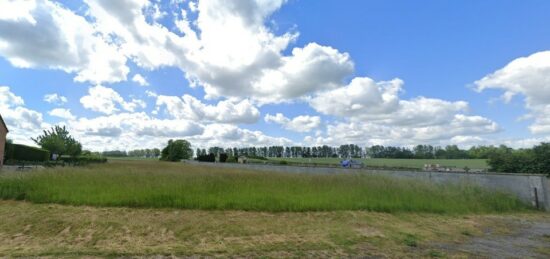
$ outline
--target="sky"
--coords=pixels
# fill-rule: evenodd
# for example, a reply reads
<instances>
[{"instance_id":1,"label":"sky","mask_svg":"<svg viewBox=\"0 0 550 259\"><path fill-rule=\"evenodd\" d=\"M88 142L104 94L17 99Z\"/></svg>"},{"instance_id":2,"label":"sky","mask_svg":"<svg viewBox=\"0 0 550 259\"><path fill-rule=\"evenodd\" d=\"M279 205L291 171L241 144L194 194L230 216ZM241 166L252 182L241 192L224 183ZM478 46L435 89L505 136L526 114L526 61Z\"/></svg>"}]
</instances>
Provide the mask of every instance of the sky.
<instances>
[{"instance_id":1,"label":"sky","mask_svg":"<svg viewBox=\"0 0 550 259\"><path fill-rule=\"evenodd\" d=\"M64 1L36 0L20 1L0 0L0 112L10 131L7 137L18 143L33 145L32 138L54 125L64 125L86 149L94 151L160 148L170 139L186 139L196 147L239 147L273 145L339 145L343 144L411 146L419 144L472 146L505 144L514 147L528 147L550 140L550 25L550 2L540 0L428 1L244 0L150 0L68 0Z\"/></svg>"}]
</instances>

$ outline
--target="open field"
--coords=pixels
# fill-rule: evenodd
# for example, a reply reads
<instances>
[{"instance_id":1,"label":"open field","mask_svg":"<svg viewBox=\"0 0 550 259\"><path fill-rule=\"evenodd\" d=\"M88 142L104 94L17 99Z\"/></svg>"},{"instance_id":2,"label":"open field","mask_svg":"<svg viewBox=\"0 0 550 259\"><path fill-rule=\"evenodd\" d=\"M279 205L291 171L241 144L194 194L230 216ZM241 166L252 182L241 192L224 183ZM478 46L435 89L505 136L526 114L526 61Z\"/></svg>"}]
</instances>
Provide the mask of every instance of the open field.
<instances>
[{"instance_id":1,"label":"open field","mask_svg":"<svg viewBox=\"0 0 550 259\"><path fill-rule=\"evenodd\" d=\"M534 257L543 258L550 255L550 217L546 214L535 212L516 214L484 215L453 215L406 213L382 213L359 211L269 213L263 212L117 208L77 207L0 200L0 257L25 256L75 257L86 256L149 256L153 255L243 257L358 257L369 256L398 258L417 257Z\"/></svg>"},{"instance_id":2,"label":"open field","mask_svg":"<svg viewBox=\"0 0 550 259\"><path fill-rule=\"evenodd\" d=\"M158 158L154 158L136 157L107 157L108 160L113 161L157 161L159 160Z\"/></svg>"},{"instance_id":3,"label":"open field","mask_svg":"<svg viewBox=\"0 0 550 259\"><path fill-rule=\"evenodd\" d=\"M426 164L439 164L442 166L460 168L467 167L471 169L488 169L489 167L485 159L397 159L375 158L369 159L353 159L362 162L367 166L382 167L417 168L415 169L421 169ZM342 159L338 158L269 158L269 160L278 161L284 160L289 162L302 163L329 164L339 164Z\"/></svg>"},{"instance_id":4,"label":"open field","mask_svg":"<svg viewBox=\"0 0 550 259\"><path fill-rule=\"evenodd\" d=\"M76 205L173 208L220 210L275 211L321 211L344 210L365 210L383 212L394 212L471 213L485 213L511 211L525 211L529 208L516 198L504 193L487 191L477 187L462 185L436 185L424 182L390 178L354 173L335 175L290 174L257 172L244 170L216 168L155 161L114 161L109 163L78 168L70 167L49 169L37 172L7 173L0 175L0 198L22 200L38 203L54 203Z\"/></svg>"}]
</instances>

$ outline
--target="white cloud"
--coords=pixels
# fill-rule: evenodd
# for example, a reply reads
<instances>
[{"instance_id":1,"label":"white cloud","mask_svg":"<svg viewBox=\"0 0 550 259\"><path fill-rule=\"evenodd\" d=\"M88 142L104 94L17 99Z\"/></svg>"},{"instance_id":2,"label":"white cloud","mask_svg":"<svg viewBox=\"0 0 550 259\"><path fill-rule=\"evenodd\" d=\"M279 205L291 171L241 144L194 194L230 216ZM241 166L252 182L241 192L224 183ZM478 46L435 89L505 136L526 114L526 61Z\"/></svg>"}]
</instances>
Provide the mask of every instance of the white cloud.
<instances>
[{"instance_id":1,"label":"white cloud","mask_svg":"<svg viewBox=\"0 0 550 259\"><path fill-rule=\"evenodd\" d=\"M125 80L129 69L126 65L126 57L119 52L118 47L111 43L89 23L82 17L56 3L46 0L31 0L27 1L2 1L1 9L6 11L0 12L0 55L5 57L12 65L22 68L43 68L58 69L70 73L76 72L75 81L82 82L86 81L95 83L108 82L117 82Z\"/></svg>"},{"instance_id":2,"label":"white cloud","mask_svg":"<svg viewBox=\"0 0 550 259\"><path fill-rule=\"evenodd\" d=\"M68 102L68 99L64 96L55 93L53 94L46 94L43 99L45 102L58 105L62 105Z\"/></svg>"},{"instance_id":3,"label":"white cloud","mask_svg":"<svg viewBox=\"0 0 550 259\"><path fill-rule=\"evenodd\" d=\"M394 112L399 109L399 99L398 94L402 89L403 81L399 79L395 79L391 81L374 82L372 79L364 77L362 78L354 78L349 85L319 94L315 98L311 99L310 104L316 110L324 114L346 117L350 116L355 117L374 117Z\"/></svg>"},{"instance_id":4,"label":"white cloud","mask_svg":"<svg viewBox=\"0 0 550 259\"><path fill-rule=\"evenodd\" d=\"M292 119L287 118L281 113L277 113L276 115L272 115L268 114L264 117L264 120L269 123L270 122L276 123L282 125L285 129L298 132L309 132L313 130L318 128L321 124L321 118L318 116L312 116L304 115L298 116Z\"/></svg>"},{"instance_id":5,"label":"white cloud","mask_svg":"<svg viewBox=\"0 0 550 259\"><path fill-rule=\"evenodd\" d=\"M94 111L109 115L118 112L121 108L126 111L133 112L138 108L145 108L146 106L145 102L141 100L133 99L127 102L120 95L120 94L111 88L106 87L99 85L89 88L88 94L80 99L80 101L84 108Z\"/></svg>"},{"instance_id":6,"label":"white cloud","mask_svg":"<svg viewBox=\"0 0 550 259\"><path fill-rule=\"evenodd\" d=\"M206 126L203 134L189 138L189 139L195 146L204 147L214 146L229 147L242 147L257 146L280 145L286 146L294 144L291 140L281 137L273 137L265 135L260 131L253 131L239 128L236 126L228 124L211 124Z\"/></svg>"},{"instance_id":7,"label":"white cloud","mask_svg":"<svg viewBox=\"0 0 550 259\"><path fill-rule=\"evenodd\" d=\"M197 121L207 121L221 123L254 123L258 121L260 114L259 110L252 105L250 101L246 100L235 102L228 100L221 101L214 105L208 105L203 103L194 97L189 95L185 95L181 97L173 96L156 96L154 95L157 99L156 103L157 107L157 113L162 107L166 107L165 112L174 118L183 119L189 119Z\"/></svg>"},{"instance_id":8,"label":"white cloud","mask_svg":"<svg viewBox=\"0 0 550 259\"><path fill-rule=\"evenodd\" d=\"M338 145L338 143L359 143L365 145L385 144L390 145L443 144L467 138L471 140L475 137L498 132L500 128L496 123L484 117L467 115L468 109L468 103L463 101L452 102L443 100L423 97L418 97L407 100L400 99L399 93L403 91L403 81L399 79L388 81L376 82L368 78L355 78L346 86L321 93L309 100L311 106L319 112L328 115L336 116L340 121L329 124L325 136L308 137L305 141L309 143L329 144Z\"/></svg>"},{"instance_id":9,"label":"white cloud","mask_svg":"<svg viewBox=\"0 0 550 259\"><path fill-rule=\"evenodd\" d=\"M353 72L353 64L347 53L341 53L333 48L311 43L302 48L294 48L291 55L286 56L281 54L298 35L297 33L288 33L278 36L274 34L264 24L267 17L280 8L285 1L228 1L210 0L200 1L196 7L198 18L193 21L188 20L185 10L175 24L182 36L153 21L148 23L146 11L151 5L145 1L124 2L99 0L85 0L90 8L90 15L95 18L97 27L105 34L112 35L119 40L121 51L140 66L151 69L166 66L176 66L182 69L192 84L203 86L208 98L228 97L249 98L267 103L272 102L283 102L321 90L334 88L341 83L344 78Z\"/></svg>"},{"instance_id":10,"label":"white cloud","mask_svg":"<svg viewBox=\"0 0 550 259\"><path fill-rule=\"evenodd\" d=\"M67 122L70 132L74 134L76 139L82 142L85 148L98 151L119 149L126 150L148 148L161 148L171 138L189 138L189 137L202 134L204 126L189 120L165 120L152 117L142 112L138 113L122 113L92 118L81 118L77 120Z\"/></svg>"},{"instance_id":11,"label":"white cloud","mask_svg":"<svg viewBox=\"0 0 550 259\"><path fill-rule=\"evenodd\" d=\"M72 120L76 119L76 115L75 117L71 112L70 109L56 108L54 109L52 109L48 114L52 116L58 117L63 119Z\"/></svg>"},{"instance_id":12,"label":"white cloud","mask_svg":"<svg viewBox=\"0 0 550 259\"><path fill-rule=\"evenodd\" d=\"M498 89L504 91L502 98L506 101L510 101L515 95L522 95L525 99L526 108L530 111L529 117L534 118L534 122L529 128L532 133L539 134L550 134L550 95L550 51L541 51L533 54L527 57L522 57L514 60L502 68L494 72L475 82L478 91L482 91L486 89Z\"/></svg>"},{"instance_id":13,"label":"white cloud","mask_svg":"<svg viewBox=\"0 0 550 259\"><path fill-rule=\"evenodd\" d=\"M141 86L148 86L149 84L145 78L141 75L140 74L136 74L132 77L132 81L140 85Z\"/></svg>"},{"instance_id":14,"label":"white cloud","mask_svg":"<svg viewBox=\"0 0 550 259\"><path fill-rule=\"evenodd\" d=\"M9 130L8 138L13 140L17 143L23 144L32 145L31 137L37 137L43 130L50 125L44 122L42 113L24 107L24 101L21 97L16 95L6 86L0 86L0 112Z\"/></svg>"}]
</instances>

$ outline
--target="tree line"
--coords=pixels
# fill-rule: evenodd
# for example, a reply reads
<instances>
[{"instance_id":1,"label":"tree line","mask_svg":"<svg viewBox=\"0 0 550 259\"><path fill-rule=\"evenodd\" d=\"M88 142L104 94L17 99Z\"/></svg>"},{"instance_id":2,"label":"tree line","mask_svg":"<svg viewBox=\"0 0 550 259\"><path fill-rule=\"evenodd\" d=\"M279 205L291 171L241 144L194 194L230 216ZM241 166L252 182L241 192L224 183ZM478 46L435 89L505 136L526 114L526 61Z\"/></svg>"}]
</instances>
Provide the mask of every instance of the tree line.
<instances>
[{"instance_id":1,"label":"tree line","mask_svg":"<svg viewBox=\"0 0 550 259\"><path fill-rule=\"evenodd\" d=\"M327 158L331 157L338 158L383 158L406 159L487 159L493 154L499 154L508 152L512 149L504 145L498 146L475 146L468 149L461 149L455 145L449 145L444 147L428 145L418 145L412 148L377 145L363 148L354 144L347 144L337 147L333 147L325 145L321 146L306 147L302 146L292 146L288 147L280 146L249 147L241 148L234 147L232 148L212 147L200 149L198 147L195 152L196 156L212 154L216 155L223 154L236 157L241 156L258 157L299 158Z\"/></svg>"},{"instance_id":2,"label":"tree line","mask_svg":"<svg viewBox=\"0 0 550 259\"><path fill-rule=\"evenodd\" d=\"M157 158L161 155L161 151L157 148L152 148L154 149L140 149L132 150L128 151L120 150L105 151L101 152L101 155L107 157L134 157L153 158Z\"/></svg>"}]
</instances>

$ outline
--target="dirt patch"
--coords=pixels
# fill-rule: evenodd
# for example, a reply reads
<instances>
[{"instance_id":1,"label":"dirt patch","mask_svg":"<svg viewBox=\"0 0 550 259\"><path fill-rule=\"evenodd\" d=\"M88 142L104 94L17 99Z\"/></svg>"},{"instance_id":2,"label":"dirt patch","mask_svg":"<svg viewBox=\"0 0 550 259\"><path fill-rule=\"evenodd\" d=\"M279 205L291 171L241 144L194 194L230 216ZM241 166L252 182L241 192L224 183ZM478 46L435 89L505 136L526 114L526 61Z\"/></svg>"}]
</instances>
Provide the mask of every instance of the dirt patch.
<instances>
[{"instance_id":1,"label":"dirt patch","mask_svg":"<svg viewBox=\"0 0 550 259\"><path fill-rule=\"evenodd\" d=\"M449 253L462 253L478 257L503 258L550 258L550 252L550 221L525 220L521 219L501 219L503 223L509 225L505 234L492 228L483 229L483 234L480 236L476 236L463 243L451 244L439 244L434 247L444 250Z\"/></svg>"}]
</instances>

